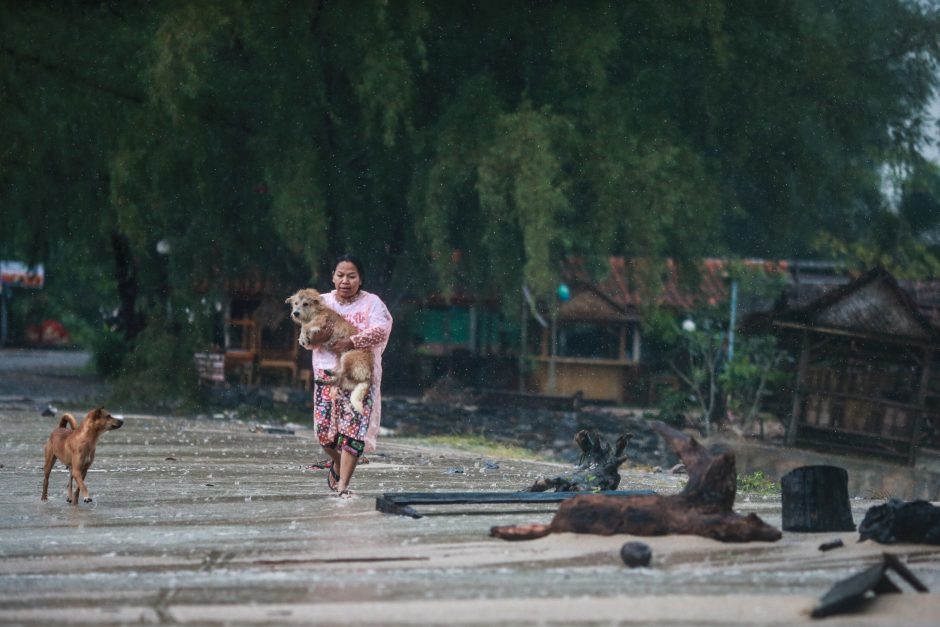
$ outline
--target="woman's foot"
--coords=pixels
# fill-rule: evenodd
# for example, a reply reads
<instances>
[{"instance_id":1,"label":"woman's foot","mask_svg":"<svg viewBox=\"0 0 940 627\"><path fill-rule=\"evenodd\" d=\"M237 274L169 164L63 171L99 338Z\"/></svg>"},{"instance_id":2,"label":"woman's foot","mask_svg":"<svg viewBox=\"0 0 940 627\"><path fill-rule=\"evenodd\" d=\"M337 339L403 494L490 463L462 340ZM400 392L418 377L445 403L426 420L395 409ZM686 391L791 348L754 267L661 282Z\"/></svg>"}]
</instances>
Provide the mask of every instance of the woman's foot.
<instances>
[{"instance_id":1,"label":"woman's foot","mask_svg":"<svg viewBox=\"0 0 940 627\"><path fill-rule=\"evenodd\" d=\"M340 478L338 474L333 466L328 469L327 480L328 486L331 491L336 492L338 483Z\"/></svg>"},{"instance_id":2,"label":"woman's foot","mask_svg":"<svg viewBox=\"0 0 940 627\"><path fill-rule=\"evenodd\" d=\"M353 498L353 494L351 490L347 489L343 489L337 493L337 497L344 499L348 499Z\"/></svg>"}]
</instances>

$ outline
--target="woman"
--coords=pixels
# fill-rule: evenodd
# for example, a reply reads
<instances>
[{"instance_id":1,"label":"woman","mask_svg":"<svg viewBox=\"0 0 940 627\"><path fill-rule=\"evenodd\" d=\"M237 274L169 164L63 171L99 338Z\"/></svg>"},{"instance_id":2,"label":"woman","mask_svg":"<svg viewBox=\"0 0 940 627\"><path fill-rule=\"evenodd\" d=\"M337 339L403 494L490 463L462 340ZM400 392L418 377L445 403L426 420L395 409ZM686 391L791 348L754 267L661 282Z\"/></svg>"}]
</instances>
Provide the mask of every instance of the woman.
<instances>
[{"instance_id":1,"label":"woman","mask_svg":"<svg viewBox=\"0 0 940 627\"><path fill-rule=\"evenodd\" d=\"M332 278L335 290L322 296L324 303L356 327L360 332L350 338L336 341L330 351L319 345L312 349L312 364L314 376L314 423L319 442L332 461L327 478L330 489L345 497L350 495L348 486L361 455L375 450L380 420L380 390L382 371L381 357L392 329L392 318L383 302L375 295L361 289L363 278L362 264L355 256L347 254L336 259ZM330 383L338 364L337 355L352 349L370 349L375 357L372 382L364 401L361 415L351 406L349 393Z\"/></svg>"}]
</instances>

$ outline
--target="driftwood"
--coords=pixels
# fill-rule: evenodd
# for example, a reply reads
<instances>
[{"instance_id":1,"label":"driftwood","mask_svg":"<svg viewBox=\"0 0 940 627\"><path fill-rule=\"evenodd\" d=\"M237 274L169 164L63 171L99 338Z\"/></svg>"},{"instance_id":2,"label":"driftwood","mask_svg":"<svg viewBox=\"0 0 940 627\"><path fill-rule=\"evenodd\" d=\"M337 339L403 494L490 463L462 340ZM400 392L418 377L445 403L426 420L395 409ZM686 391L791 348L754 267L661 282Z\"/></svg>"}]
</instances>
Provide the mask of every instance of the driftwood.
<instances>
[{"instance_id":1,"label":"driftwood","mask_svg":"<svg viewBox=\"0 0 940 627\"><path fill-rule=\"evenodd\" d=\"M597 495L578 495L562 502L551 523L492 527L490 535L507 540L535 539L556 532L586 533L608 535L621 533L648 536L672 534L692 534L727 542L776 541L782 536L779 530L765 523L754 513L742 516L733 512L736 489L735 457L732 451L711 454L694 439L659 422L653 422L652 427L679 456L687 468L689 481L681 493L668 496L657 495L624 497Z\"/></svg>"},{"instance_id":2,"label":"driftwood","mask_svg":"<svg viewBox=\"0 0 940 627\"><path fill-rule=\"evenodd\" d=\"M632 433L625 433L619 437L613 449L595 430L580 430L575 437L575 442L582 452L578 467L574 470L555 477L539 479L525 491L532 492L541 492L553 489L556 492L566 492L616 490L620 482L619 468L628 458L623 452L633 435Z\"/></svg>"}]
</instances>

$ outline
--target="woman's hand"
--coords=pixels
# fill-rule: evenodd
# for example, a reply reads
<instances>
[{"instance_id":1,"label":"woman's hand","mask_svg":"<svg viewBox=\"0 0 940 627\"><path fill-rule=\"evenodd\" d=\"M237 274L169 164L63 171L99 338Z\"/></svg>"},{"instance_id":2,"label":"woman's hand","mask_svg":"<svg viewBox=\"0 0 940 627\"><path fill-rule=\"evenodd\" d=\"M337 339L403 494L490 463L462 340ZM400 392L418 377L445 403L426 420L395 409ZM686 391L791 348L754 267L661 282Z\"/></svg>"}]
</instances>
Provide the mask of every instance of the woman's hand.
<instances>
[{"instance_id":1,"label":"woman's hand","mask_svg":"<svg viewBox=\"0 0 940 627\"><path fill-rule=\"evenodd\" d=\"M345 338L336 340L330 347L333 353L339 354L344 353L355 348L353 343L351 339Z\"/></svg>"},{"instance_id":2,"label":"woman's hand","mask_svg":"<svg viewBox=\"0 0 940 627\"><path fill-rule=\"evenodd\" d=\"M332 335L334 330L334 321L328 320L315 332L309 329L302 329L300 335L300 344L306 348L311 349L328 341Z\"/></svg>"}]
</instances>

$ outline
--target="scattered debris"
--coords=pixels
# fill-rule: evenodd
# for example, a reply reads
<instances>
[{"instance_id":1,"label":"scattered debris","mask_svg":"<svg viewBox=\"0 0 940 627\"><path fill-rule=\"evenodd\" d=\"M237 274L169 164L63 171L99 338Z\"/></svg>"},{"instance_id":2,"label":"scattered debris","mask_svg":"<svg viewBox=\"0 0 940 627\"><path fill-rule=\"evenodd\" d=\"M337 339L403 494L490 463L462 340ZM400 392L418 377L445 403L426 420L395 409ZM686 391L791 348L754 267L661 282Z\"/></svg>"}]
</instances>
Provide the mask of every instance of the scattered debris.
<instances>
[{"instance_id":1,"label":"scattered debris","mask_svg":"<svg viewBox=\"0 0 940 627\"><path fill-rule=\"evenodd\" d=\"M575 496L562 502L550 524L534 524L491 527L491 535L505 540L521 540L539 538L554 532L588 533L606 535L622 533L646 536L673 534L694 534L726 542L775 541L781 538L781 532L752 513L745 517L733 512L736 490L735 456L728 450L711 453L695 439L655 420L650 425L678 455L688 470L689 480L680 494L666 496L655 495L633 496L627 498L596 494Z\"/></svg>"},{"instance_id":2,"label":"scattered debris","mask_svg":"<svg viewBox=\"0 0 940 627\"><path fill-rule=\"evenodd\" d=\"M898 542L933 544L940 544L940 508L922 500L906 502L896 499L891 499L886 504L870 507L858 529L860 534L859 542L870 539L883 544Z\"/></svg>"},{"instance_id":3,"label":"scattered debris","mask_svg":"<svg viewBox=\"0 0 940 627\"><path fill-rule=\"evenodd\" d=\"M464 474L464 469L461 467L451 467L446 469L445 474L451 475L456 474Z\"/></svg>"},{"instance_id":4,"label":"scattered debris","mask_svg":"<svg viewBox=\"0 0 940 627\"><path fill-rule=\"evenodd\" d=\"M272 435L295 435L295 431L284 427L280 427L263 425L254 425L249 428L250 432L255 433L261 432Z\"/></svg>"},{"instance_id":5,"label":"scattered debris","mask_svg":"<svg viewBox=\"0 0 940 627\"><path fill-rule=\"evenodd\" d=\"M619 468L628 458L623 452L632 437L632 433L621 434L614 449L594 430L580 430L575 437L575 442L582 451L578 467L574 470L555 477L538 479L527 491L540 492L553 489L557 492L595 492L599 490L616 490L620 482Z\"/></svg>"},{"instance_id":6,"label":"scattered debris","mask_svg":"<svg viewBox=\"0 0 940 627\"><path fill-rule=\"evenodd\" d=\"M878 594L903 592L887 575L888 570L893 570L919 592L928 592L927 588L894 554L884 553L881 562L862 572L836 583L822 598L819 605L812 610L811 617L821 618L835 614L852 612L863 600L872 598Z\"/></svg>"},{"instance_id":7,"label":"scattered debris","mask_svg":"<svg viewBox=\"0 0 940 627\"><path fill-rule=\"evenodd\" d=\"M47 417L52 417L56 415L58 411L56 407L55 407L48 403L41 413L42 416Z\"/></svg>"},{"instance_id":8,"label":"scattered debris","mask_svg":"<svg viewBox=\"0 0 940 627\"><path fill-rule=\"evenodd\" d=\"M444 505L457 504L554 503L563 501L578 493L568 492L426 492L408 493L402 492L386 493L376 499L376 511L418 518L424 517L411 506L413 505ZM610 491L606 495L618 497L631 497L654 494L651 490Z\"/></svg>"},{"instance_id":9,"label":"scattered debris","mask_svg":"<svg viewBox=\"0 0 940 627\"><path fill-rule=\"evenodd\" d=\"M177 458L170 456L172 457L167 457L166 456L165 461L177 461Z\"/></svg>"},{"instance_id":10,"label":"scattered debris","mask_svg":"<svg viewBox=\"0 0 940 627\"><path fill-rule=\"evenodd\" d=\"M856 527L852 517L848 493L848 472L840 467L825 465L814 465L795 468L781 478L782 527L785 531L808 532L854 531Z\"/></svg>"},{"instance_id":11,"label":"scattered debris","mask_svg":"<svg viewBox=\"0 0 940 627\"><path fill-rule=\"evenodd\" d=\"M840 539L836 539L831 541L823 543L818 547L820 551L824 551L823 552L838 548L844 547L844 542Z\"/></svg>"},{"instance_id":12,"label":"scattered debris","mask_svg":"<svg viewBox=\"0 0 940 627\"><path fill-rule=\"evenodd\" d=\"M621 548L620 553L622 559L627 566L631 568L648 566L651 560L652 554L651 548L646 543L635 541L625 543Z\"/></svg>"}]
</instances>

